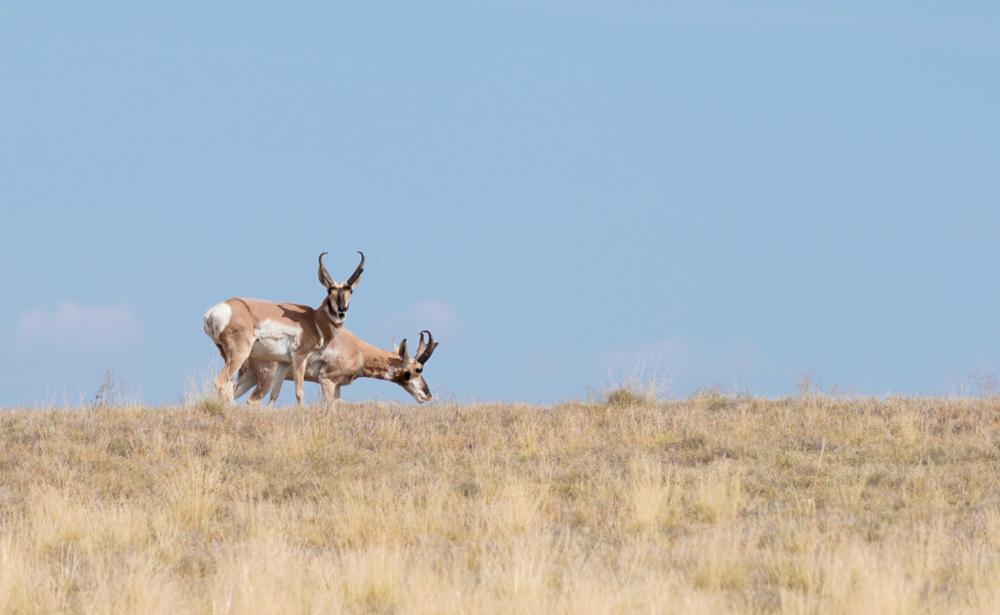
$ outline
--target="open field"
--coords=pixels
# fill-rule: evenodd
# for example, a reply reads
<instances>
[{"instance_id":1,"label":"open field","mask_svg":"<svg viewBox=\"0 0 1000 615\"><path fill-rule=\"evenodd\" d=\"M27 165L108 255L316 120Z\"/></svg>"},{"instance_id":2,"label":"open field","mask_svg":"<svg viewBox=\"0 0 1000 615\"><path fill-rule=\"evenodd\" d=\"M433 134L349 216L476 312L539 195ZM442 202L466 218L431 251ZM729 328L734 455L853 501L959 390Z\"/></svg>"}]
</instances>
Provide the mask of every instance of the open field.
<instances>
[{"instance_id":1,"label":"open field","mask_svg":"<svg viewBox=\"0 0 1000 615\"><path fill-rule=\"evenodd\" d=\"M346 404L336 409L223 409L211 402L173 409L125 408L0 412L0 611L7 613L411 613L720 613L731 612L838 613L1000 613L1000 400L794 398L776 401L711 395L659 405L625 397L614 404L571 404L549 407L483 405L415 407Z\"/></svg>"}]
</instances>

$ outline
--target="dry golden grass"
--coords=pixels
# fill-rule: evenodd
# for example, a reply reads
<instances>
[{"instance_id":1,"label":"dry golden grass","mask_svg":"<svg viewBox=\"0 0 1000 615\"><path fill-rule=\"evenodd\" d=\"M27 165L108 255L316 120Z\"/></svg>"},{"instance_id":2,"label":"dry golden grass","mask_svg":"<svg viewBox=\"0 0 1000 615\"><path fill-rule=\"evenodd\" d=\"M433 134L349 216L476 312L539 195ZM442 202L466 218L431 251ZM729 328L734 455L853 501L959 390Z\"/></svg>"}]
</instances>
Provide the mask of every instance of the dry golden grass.
<instances>
[{"instance_id":1,"label":"dry golden grass","mask_svg":"<svg viewBox=\"0 0 1000 615\"><path fill-rule=\"evenodd\" d=\"M572 404L550 407L492 405L415 407L346 404L329 411L321 408L258 410L203 403L175 409L120 408L0 412L0 611L7 613L726 613L1000 613L1000 401L924 399L840 400L811 397L775 401L706 395L688 401L659 404L619 396L612 404Z\"/></svg>"}]
</instances>

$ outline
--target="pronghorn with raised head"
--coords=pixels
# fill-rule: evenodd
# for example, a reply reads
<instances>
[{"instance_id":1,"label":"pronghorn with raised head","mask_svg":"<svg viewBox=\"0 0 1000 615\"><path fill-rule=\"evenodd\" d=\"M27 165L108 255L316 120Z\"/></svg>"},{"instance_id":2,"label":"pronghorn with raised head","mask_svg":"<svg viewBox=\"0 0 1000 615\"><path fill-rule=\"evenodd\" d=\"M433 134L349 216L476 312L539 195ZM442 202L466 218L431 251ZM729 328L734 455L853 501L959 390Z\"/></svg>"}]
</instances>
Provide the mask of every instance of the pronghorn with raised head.
<instances>
[{"instance_id":1,"label":"pronghorn with raised head","mask_svg":"<svg viewBox=\"0 0 1000 615\"><path fill-rule=\"evenodd\" d=\"M323 262L324 251L319 257L318 278L327 290L327 294L319 308L289 303L279 303L236 297L213 306L203 315L204 331L212 338L223 357L224 365L215 382L216 389L224 401L234 401L232 378L248 358L286 363L290 366L295 386L297 403L302 404L306 361L310 353L323 347L343 324L352 295L360 280L366 262L362 252L360 264L344 284L337 283L330 275Z\"/></svg>"},{"instance_id":2,"label":"pronghorn with raised head","mask_svg":"<svg viewBox=\"0 0 1000 615\"><path fill-rule=\"evenodd\" d=\"M415 357L411 358L408 353L406 339L393 351L383 350L358 338L346 328L342 327L329 339L321 350L311 353L306 360L305 379L320 383L324 401L330 403L340 398L340 388L349 384L357 378L374 378L394 382L403 388L420 403L431 400L432 394L423 376L424 367L438 345L429 331L421 331L420 342ZM249 403L257 403L271 390L270 403L274 402L278 397L283 380L289 379L289 364L250 358L240 370L235 396L240 397L256 384Z\"/></svg>"}]
</instances>

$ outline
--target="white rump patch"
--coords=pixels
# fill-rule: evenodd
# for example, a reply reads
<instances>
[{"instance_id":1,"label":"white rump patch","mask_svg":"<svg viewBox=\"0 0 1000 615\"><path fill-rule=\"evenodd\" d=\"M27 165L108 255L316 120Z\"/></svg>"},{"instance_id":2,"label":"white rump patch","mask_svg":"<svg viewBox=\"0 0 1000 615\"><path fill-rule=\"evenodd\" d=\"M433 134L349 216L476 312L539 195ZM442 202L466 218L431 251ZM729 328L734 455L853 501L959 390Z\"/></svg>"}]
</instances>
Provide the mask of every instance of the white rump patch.
<instances>
[{"instance_id":1,"label":"white rump patch","mask_svg":"<svg viewBox=\"0 0 1000 615\"><path fill-rule=\"evenodd\" d=\"M269 320L265 320L259 324L255 331L256 340L251 351L251 357L257 359L290 363L293 355L298 348L301 338L302 331L300 327Z\"/></svg>"},{"instance_id":2,"label":"white rump patch","mask_svg":"<svg viewBox=\"0 0 1000 615\"><path fill-rule=\"evenodd\" d=\"M203 316L204 329L206 334L218 344L220 336L230 322L232 315L232 309L227 303L223 302L211 307Z\"/></svg>"}]
</instances>

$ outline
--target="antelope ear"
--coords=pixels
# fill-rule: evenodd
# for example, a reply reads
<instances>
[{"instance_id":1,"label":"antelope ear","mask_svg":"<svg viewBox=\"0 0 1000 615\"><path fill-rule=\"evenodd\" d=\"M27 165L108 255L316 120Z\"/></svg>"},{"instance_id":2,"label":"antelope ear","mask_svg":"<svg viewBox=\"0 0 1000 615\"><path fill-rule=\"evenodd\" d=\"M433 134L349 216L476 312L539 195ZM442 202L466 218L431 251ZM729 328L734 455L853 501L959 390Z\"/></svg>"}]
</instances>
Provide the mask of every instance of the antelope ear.
<instances>
[{"instance_id":1,"label":"antelope ear","mask_svg":"<svg viewBox=\"0 0 1000 615\"><path fill-rule=\"evenodd\" d=\"M398 354L403 361L408 361L409 357L407 351L407 341L405 337L400 344L398 350Z\"/></svg>"}]
</instances>

